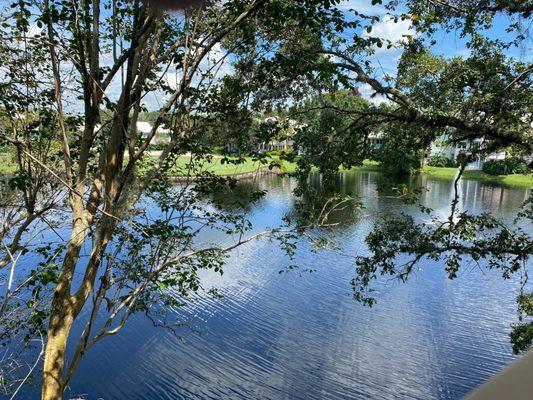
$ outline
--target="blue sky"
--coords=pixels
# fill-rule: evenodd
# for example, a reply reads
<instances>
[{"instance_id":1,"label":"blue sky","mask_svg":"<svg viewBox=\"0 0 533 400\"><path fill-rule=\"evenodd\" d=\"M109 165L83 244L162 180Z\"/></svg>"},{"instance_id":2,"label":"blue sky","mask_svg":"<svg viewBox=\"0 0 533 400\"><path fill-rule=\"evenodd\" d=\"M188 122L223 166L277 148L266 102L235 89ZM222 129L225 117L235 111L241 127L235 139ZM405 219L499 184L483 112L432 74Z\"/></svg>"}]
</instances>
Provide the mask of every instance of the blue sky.
<instances>
[{"instance_id":1,"label":"blue sky","mask_svg":"<svg viewBox=\"0 0 533 400\"><path fill-rule=\"evenodd\" d=\"M466 41L464 38L460 38L458 32L452 32L448 33L441 29L434 35L434 39L438 42L432 48L435 53L450 57L457 55L463 55L467 54ZM383 5L372 5L370 0L346 0L341 3L339 7L346 11L348 19L349 18L350 9L371 15L377 15L384 19L388 12ZM510 23L510 17L500 14L495 17L493 26L490 31L483 32L488 38L508 40L512 39L515 34L506 32L505 29ZM527 34L528 40L525 41L525 47L520 49L514 48L509 50L509 55L527 61L531 61L533 57L532 47L533 43L531 34ZM405 21L397 24L391 22L387 27L386 32L395 37L401 40L401 35L406 32L408 23ZM525 29L532 28L533 19L521 21ZM383 22L377 25L383 27Z\"/></svg>"}]
</instances>

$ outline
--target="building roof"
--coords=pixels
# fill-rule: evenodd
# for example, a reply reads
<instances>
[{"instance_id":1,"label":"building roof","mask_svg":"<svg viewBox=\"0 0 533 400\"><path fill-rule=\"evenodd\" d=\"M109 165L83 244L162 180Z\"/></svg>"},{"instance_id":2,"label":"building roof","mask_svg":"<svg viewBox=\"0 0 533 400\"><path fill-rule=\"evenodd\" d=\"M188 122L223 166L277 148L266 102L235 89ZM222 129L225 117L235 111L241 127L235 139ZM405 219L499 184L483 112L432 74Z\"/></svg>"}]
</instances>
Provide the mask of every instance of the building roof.
<instances>
[{"instance_id":1,"label":"building roof","mask_svg":"<svg viewBox=\"0 0 533 400\"><path fill-rule=\"evenodd\" d=\"M369 139L382 139L384 137L384 133L380 131L376 132L370 132L368 136Z\"/></svg>"},{"instance_id":2,"label":"building roof","mask_svg":"<svg viewBox=\"0 0 533 400\"><path fill-rule=\"evenodd\" d=\"M137 129L137 131L143 133L143 134L147 134L151 132L152 128L152 125L148 122L146 122L138 121L136 125Z\"/></svg>"},{"instance_id":3,"label":"building roof","mask_svg":"<svg viewBox=\"0 0 533 400\"><path fill-rule=\"evenodd\" d=\"M142 121L138 121L136 125L137 127L137 131L141 133L146 136L147 135L152 131L153 127L149 122ZM169 134L170 130L166 128L159 126L157 129L156 133L159 134Z\"/></svg>"}]
</instances>

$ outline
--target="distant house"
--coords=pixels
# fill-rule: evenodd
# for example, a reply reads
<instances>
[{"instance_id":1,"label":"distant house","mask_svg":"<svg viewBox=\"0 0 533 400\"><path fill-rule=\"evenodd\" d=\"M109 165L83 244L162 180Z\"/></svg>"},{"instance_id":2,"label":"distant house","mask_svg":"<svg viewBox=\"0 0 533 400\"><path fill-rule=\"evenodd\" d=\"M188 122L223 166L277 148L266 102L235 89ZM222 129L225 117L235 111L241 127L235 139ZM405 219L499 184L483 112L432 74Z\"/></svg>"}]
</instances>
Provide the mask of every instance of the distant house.
<instances>
[{"instance_id":1,"label":"distant house","mask_svg":"<svg viewBox=\"0 0 533 400\"><path fill-rule=\"evenodd\" d=\"M431 156L441 156L451 160L457 162L458 158L461 153L466 152L472 147L482 145L482 139L477 139L471 143L467 142L462 142L458 144L451 144L447 142L447 137L443 135L438 139L432 143L424 157L424 164L427 164ZM501 151L482 158L477 156L475 160L467 164L467 169L471 169L478 170L482 169L484 162L488 161L503 160L507 157L505 151Z\"/></svg>"},{"instance_id":2,"label":"distant house","mask_svg":"<svg viewBox=\"0 0 533 400\"><path fill-rule=\"evenodd\" d=\"M162 144L170 142L170 130L160 126L158 127L155 135L150 144ZM136 125L137 129L137 132L141 134L145 140L151 132L154 127L148 122L138 121Z\"/></svg>"},{"instance_id":3,"label":"distant house","mask_svg":"<svg viewBox=\"0 0 533 400\"><path fill-rule=\"evenodd\" d=\"M170 142L170 130L160 126L157 130L155 135L150 144L162 144ZM144 140L146 139L153 129L152 125L149 122L140 121L136 122L137 134L141 134ZM102 125L97 124L95 127L95 132L102 130ZM83 124L80 128L81 131L85 130Z\"/></svg>"},{"instance_id":4,"label":"distant house","mask_svg":"<svg viewBox=\"0 0 533 400\"><path fill-rule=\"evenodd\" d=\"M368 137L368 142L371 147L375 149L379 149L383 144L384 142L384 136L383 132L377 131L379 132L371 132Z\"/></svg>"}]
</instances>

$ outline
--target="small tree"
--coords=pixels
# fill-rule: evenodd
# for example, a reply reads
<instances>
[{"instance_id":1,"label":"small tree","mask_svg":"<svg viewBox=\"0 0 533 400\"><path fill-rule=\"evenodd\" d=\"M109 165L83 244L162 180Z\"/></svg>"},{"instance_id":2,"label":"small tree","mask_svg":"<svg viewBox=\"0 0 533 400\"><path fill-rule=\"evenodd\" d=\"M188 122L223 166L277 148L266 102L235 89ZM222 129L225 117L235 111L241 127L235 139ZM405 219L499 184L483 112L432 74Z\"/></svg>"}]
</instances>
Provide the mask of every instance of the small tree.
<instances>
[{"instance_id":1,"label":"small tree","mask_svg":"<svg viewBox=\"0 0 533 400\"><path fill-rule=\"evenodd\" d=\"M383 167L386 174L399 176L404 175L408 175L420 169L424 152L428 145L426 137L419 134L419 130L415 131L408 126L393 123L385 125L381 128L384 135L382 147L375 149L374 154L375 158Z\"/></svg>"},{"instance_id":2,"label":"small tree","mask_svg":"<svg viewBox=\"0 0 533 400\"><path fill-rule=\"evenodd\" d=\"M173 302L165 288L172 287L183 297L200 288L197 270L207 267L219 272L228 251L258 236L244 236L250 228L242 212L234 213L200 206L212 191L235 184L230 180L215 177L202 170L203 161L210 157L201 135L209 127L243 123L253 111L262 108L268 97L249 96L257 87L242 73L244 66L275 57L280 44L286 45L294 38L286 33L286 21L300 19L300 31L320 32L334 14L330 1L238 0L208 2L195 9L165 14L150 5L155 2L102 0L79 1L19 0L3 9L0 54L2 61L0 108L3 123L0 140L17 151L18 171L9 183L14 194L2 198L5 217L1 232L0 269L15 271L23 288L37 294L46 307L36 308L23 317L36 321L35 330L46 337L42 383L42 399L60 399L80 360L92 345L106 336L118 333L133 312L144 312L147 316L158 301ZM39 267L24 278L25 270L17 269L17 258L30 250L26 242L41 227L57 232L58 227L69 236L54 247L41 238ZM190 153L190 160L178 175L195 175L194 191L190 181L179 188L171 187L165 178L181 154ZM215 243L200 248L195 238L203 228L219 229L235 238L233 244L224 247ZM152 116L153 129L143 138L135 126L150 96L155 96L156 114ZM170 130L171 140L154 160L146 152L161 125ZM298 78L291 74L284 83L279 74L264 77L262 83L276 89ZM10 279L2 302L13 305L15 289ZM74 323L84 324L81 337L71 337L71 329ZM159 206L159 216L145 210L146 201ZM72 358L66 359L67 345L75 349ZM45 302L47 289L53 293L50 303Z\"/></svg>"}]
</instances>

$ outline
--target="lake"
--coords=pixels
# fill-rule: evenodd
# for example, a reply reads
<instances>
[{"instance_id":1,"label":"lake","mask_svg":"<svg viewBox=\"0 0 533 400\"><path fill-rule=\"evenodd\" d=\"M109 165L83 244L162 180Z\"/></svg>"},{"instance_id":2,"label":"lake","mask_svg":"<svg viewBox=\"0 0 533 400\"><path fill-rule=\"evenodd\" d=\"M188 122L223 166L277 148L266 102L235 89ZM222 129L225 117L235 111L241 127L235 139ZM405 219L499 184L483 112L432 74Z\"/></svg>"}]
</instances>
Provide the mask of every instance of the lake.
<instances>
[{"instance_id":1,"label":"lake","mask_svg":"<svg viewBox=\"0 0 533 400\"><path fill-rule=\"evenodd\" d=\"M81 364L67 392L68 396L89 399L433 399L459 399L514 360L509 339L510 324L516 321L516 297L520 283L515 279L504 281L497 272L484 270L474 265L464 265L455 281L445 278L442 263L427 263L405 284L390 280L378 282L375 307L368 308L353 300L350 281L354 273L354 256L366 254L364 238L382 213L405 211L423 218L414 207L384 195L380 189L391 185L377 172L347 172L340 175L338 185L344 192L360 196L365 207L350 223L337 229L336 237L343 250L342 256L332 251L312 252L308 244L303 243L297 252L298 263L315 271L280 273L290 262L274 243L262 240L249 243L232 254L223 276L206 273L203 280L206 288L216 287L225 296L222 300L206 295L196 295L190 304L176 311L176 318L185 325L178 330L179 338L167 329L156 328L143 316L134 316L119 335L105 339L91 350ZM461 181L460 186L460 208L475 212L491 211L505 219L511 219L528 195L526 190L488 186L476 181ZM276 226L284 215L291 212L295 199L292 194L295 184L292 179L268 175L257 179L256 186L269 191L266 196L249 210L256 231ZM410 185L428 188L420 194L420 202L444 217L449 210L452 196L452 182L418 178L411 180ZM313 174L311 184L320 185L320 177ZM37 393L27 390L24 398L32 398Z\"/></svg>"}]
</instances>

